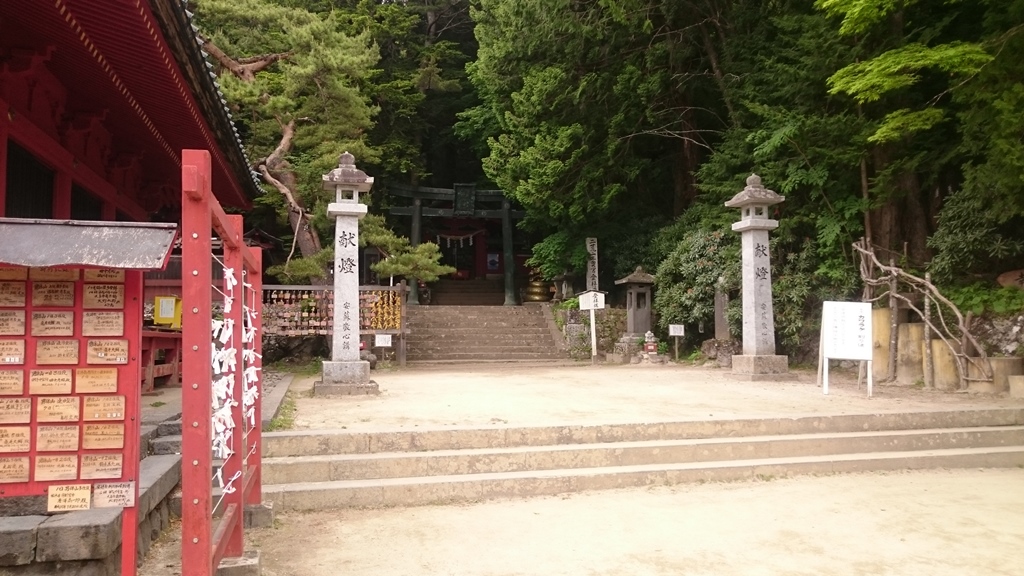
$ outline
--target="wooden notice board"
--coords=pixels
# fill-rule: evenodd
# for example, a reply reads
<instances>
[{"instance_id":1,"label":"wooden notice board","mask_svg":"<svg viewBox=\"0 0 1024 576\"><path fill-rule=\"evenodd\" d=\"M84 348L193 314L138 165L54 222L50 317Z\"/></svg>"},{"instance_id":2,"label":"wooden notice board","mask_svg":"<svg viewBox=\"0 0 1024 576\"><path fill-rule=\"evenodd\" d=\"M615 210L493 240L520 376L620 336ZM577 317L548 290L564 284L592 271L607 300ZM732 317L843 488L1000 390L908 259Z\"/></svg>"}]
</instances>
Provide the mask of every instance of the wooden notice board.
<instances>
[{"instance_id":1,"label":"wooden notice board","mask_svg":"<svg viewBox=\"0 0 1024 576\"><path fill-rule=\"evenodd\" d=\"M139 466L140 363L142 312L142 271L66 267L34 268L0 265L0 493L2 497L47 496L48 510L55 513L92 507L135 504ZM100 498L90 497L95 484L101 485ZM114 498L111 486L118 487Z\"/></svg>"}]
</instances>

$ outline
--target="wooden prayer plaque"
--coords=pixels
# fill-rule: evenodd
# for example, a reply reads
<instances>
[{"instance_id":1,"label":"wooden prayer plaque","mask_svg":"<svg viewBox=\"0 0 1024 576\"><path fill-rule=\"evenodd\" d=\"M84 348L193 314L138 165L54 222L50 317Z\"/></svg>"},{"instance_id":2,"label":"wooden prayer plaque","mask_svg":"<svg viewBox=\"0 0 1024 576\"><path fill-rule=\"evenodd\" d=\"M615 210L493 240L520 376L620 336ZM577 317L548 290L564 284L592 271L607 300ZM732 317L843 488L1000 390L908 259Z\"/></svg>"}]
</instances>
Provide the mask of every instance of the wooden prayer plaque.
<instances>
[{"instance_id":1,"label":"wooden prayer plaque","mask_svg":"<svg viewBox=\"0 0 1024 576\"><path fill-rule=\"evenodd\" d=\"M40 369L40 370L29 370L29 393L33 395L62 395L71 394L72 390L72 369Z\"/></svg>"},{"instance_id":2,"label":"wooden prayer plaque","mask_svg":"<svg viewBox=\"0 0 1024 576\"><path fill-rule=\"evenodd\" d=\"M20 370L0 370L0 396L9 395L13 395L17 396L23 394L24 390L24 373Z\"/></svg>"},{"instance_id":3,"label":"wooden prayer plaque","mask_svg":"<svg viewBox=\"0 0 1024 576\"><path fill-rule=\"evenodd\" d=\"M83 436L82 449L122 449L124 446L124 425L119 423L86 423L83 427Z\"/></svg>"},{"instance_id":4,"label":"wooden prayer plaque","mask_svg":"<svg viewBox=\"0 0 1024 576\"><path fill-rule=\"evenodd\" d=\"M124 336L124 312L83 312L82 317L82 336Z\"/></svg>"},{"instance_id":5,"label":"wooden prayer plaque","mask_svg":"<svg viewBox=\"0 0 1024 576\"><path fill-rule=\"evenodd\" d=\"M76 485L52 485L47 487L47 512L62 512L82 510L88 510L91 506L91 486L88 484L80 484Z\"/></svg>"},{"instance_id":6,"label":"wooden prayer plaque","mask_svg":"<svg viewBox=\"0 0 1024 576\"><path fill-rule=\"evenodd\" d=\"M26 304L26 286L25 282L0 282L0 307L24 307Z\"/></svg>"},{"instance_id":7,"label":"wooden prayer plaque","mask_svg":"<svg viewBox=\"0 0 1024 576\"><path fill-rule=\"evenodd\" d=\"M31 332L33 336L74 336L74 311L33 311L31 321Z\"/></svg>"},{"instance_id":8,"label":"wooden prayer plaque","mask_svg":"<svg viewBox=\"0 0 1024 576\"><path fill-rule=\"evenodd\" d=\"M79 419L79 412L80 398L75 396L66 396L62 397L42 397L36 398L36 420L39 422L77 422Z\"/></svg>"},{"instance_id":9,"label":"wooden prayer plaque","mask_svg":"<svg viewBox=\"0 0 1024 576\"><path fill-rule=\"evenodd\" d=\"M93 508L115 507L126 508L135 506L135 501L136 485L134 481L127 482L105 483L96 483L93 487Z\"/></svg>"},{"instance_id":10,"label":"wooden prayer plaque","mask_svg":"<svg viewBox=\"0 0 1024 576\"><path fill-rule=\"evenodd\" d=\"M36 363L40 365L71 365L78 364L79 360L79 341L74 339L66 339L42 340L36 341Z\"/></svg>"},{"instance_id":11,"label":"wooden prayer plaque","mask_svg":"<svg viewBox=\"0 0 1024 576\"><path fill-rule=\"evenodd\" d=\"M65 455L55 456L41 455L35 457L35 481L42 481L69 480L74 480L78 478L78 459L77 455Z\"/></svg>"},{"instance_id":12,"label":"wooden prayer plaque","mask_svg":"<svg viewBox=\"0 0 1024 576\"><path fill-rule=\"evenodd\" d=\"M124 285L120 284L88 284L83 286L83 304L84 308L93 309L97 308L104 309L120 309L124 307Z\"/></svg>"},{"instance_id":13,"label":"wooden prayer plaque","mask_svg":"<svg viewBox=\"0 0 1024 576\"><path fill-rule=\"evenodd\" d=\"M0 339L0 365L9 364L24 364L25 356L25 340L21 339L16 340L4 339Z\"/></svg>"},{"instance_id":14,"label":"wooden prayer plaque","mask_svg":"<svg viewBox=\"0 0 1024 576\"><path fill-rule=\"evenodd\" d=\"M25 310L0 310L0 335L11 336L21 336L25 335Z\"/></svg>"},{"instance_id":15,"label":"wooden prayer plaque","mask_svg":"<svg viewBox=\"0 0 1024 576\"><path fill-rule=\"evenodd\" d=\"M115 396L84 396L84 421L92 421L124 420L125 416L125 396L121 395Z\"/></svg>"},{"instance_id":16,"label":"wooden prayer plaque","mask_svg":"<svg viewBox=\"0 0 1024 576\"><path fill-rule=\"evenodd\" d=\"M0 458L0 484L7 483L24 483L29 481L29 456L24 457L4 458Z\"/></svg>"},{"instance_id":17,"label":"wooden prayer plaque","mask_svg":"<svg viewBox=\"0 0 1024 576\"><path fill-rule=\"evenodd\" d=\"M128 340L95 340L91 339L87 341L87 364L127 364L128 360Z\"/></svg>"},{"instance_id":18,"label":"wooden prayer plaque","mask_svg":"<svg viewBox=\"0 0 1024 576\"><path fill-rule=\"evenodd\" d=\"M70 282L33 282L32 289L32 305L40 307L46 306L53 307L69 307L74 306L75 290L75 284Z\"/></svg>"},{"instance_id":19,"label":"wooden prayer plaque","mask_svg":"<svg viewBox=\"0 0 1024 576\"><path fill-rule=\"evenodd\" d=\"M78 368L75 374L75 393L96 393L117 392L117 368Z\"/></svg>"},{"instance_id":20,"label":"wooden prayer plaque","mask_svg":"<svg viewBox=\"0 0 1024 576\"><path fill-rule=\"evenodd\" d=\"M36 441L36 450L42 452L71 452L78 451L79 445L79 427L76 425L65 425L63 426L40 426L37 428Z\"/></svg>"},{"instance_id":21,"label":"wooden prayer plaque","mask_svg":"<svg viewBox=\"0 0 1024 576\"><path fill-rule=\"evenodd\" d=\"M122 474L122 466L123 454L83 454L81 464L81 479L113 479L120 478Z\"/></svg>"},{"instance_id":22,"label":"wooden prayer plaque","mask_svg":"<svg viewBox=\"0 0 1024 576\"><path fill-rule=\"evenodd\" d=\"M0 399L0 424L18 424L22 423L26 424L31 422L31 398L8 398L4 399Z\"/></svg>"},{"instance_id":23,"label":"wooden prayer plaque","mask_svg":"<svg viewBox=\"0 0 1024 576\"><path fill-rule=\"evenodd\" d=\"M27 426L2 426L0 429L0 453L25 452L29 452L31 443L30 436L31 427Z\"/></svg>"},{"instance_id":24,"label":"wooden prayer plaque","mask_svg":"<svg viewBox=\"0 0 1024 576\"><path fill-rule=\"evenodd\" d=\"M79 269L75 268L49 267L32 268L30 272L30 278L33 280L46 280L69 281L74 281L79 279Z\"/></svg>"},{"instance_id":25,"label":"wooden prayer plaque","mask_svg":"<svg viewBox=\"0 0 1024 576\"><path fill-rule=\"evenodd\" d=\"M28 275L28 269L21 267L14 267L0 266L0 280L26 280Z\"/></svg>"},{"instance_id":26,"label":"wooden prayer plaque","mask_svg":"<svg viewBox=\"0 0 1024 576\"><path fill-rule=\"evenodd\" d=\"M125 271L122 269L84 269L84 280L88 282L94 281L113 282L125 282Z\"/></svg>"}]
</instances>

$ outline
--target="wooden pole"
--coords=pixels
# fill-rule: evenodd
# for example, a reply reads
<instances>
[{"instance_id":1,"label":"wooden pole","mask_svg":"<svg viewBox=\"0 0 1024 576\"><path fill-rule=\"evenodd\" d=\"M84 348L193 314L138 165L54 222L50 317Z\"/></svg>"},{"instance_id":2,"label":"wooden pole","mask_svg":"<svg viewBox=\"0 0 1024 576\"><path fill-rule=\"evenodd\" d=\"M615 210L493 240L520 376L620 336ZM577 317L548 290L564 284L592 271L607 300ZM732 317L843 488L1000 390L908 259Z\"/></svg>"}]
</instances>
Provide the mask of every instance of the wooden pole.
<instances>
[{"instance_id":1,"label":"wooden pole","mask_svg":"<svg viewBox=\"0 0 1024 576\"><path fill-rule=\"evenodd\" d=\"M924 312L925 320L923 342L924 340L924 355L925 361L924 380L926 388L934 388L934 363L932 351L931 338L930 316L931 312L931 299L927 290L924 290ZM925 279L927 283L931 284L931 277L930 273L925 273Z\"/></svg>"},{"instance_id":2,"label":"wooden pole","mask_svg":"<svg viewBox=\"0 0 1024 576\"><path fill-rule=\"evenodd\" d=\"M887 381L894 382L896 378L898 343L898 307L896 294L898 287L896 274L890 271L889 292L890 326L889 352L887 370ZM894 261L891 257L889 263L891 268L895 267Z\"/></svg>"}]
</instances>

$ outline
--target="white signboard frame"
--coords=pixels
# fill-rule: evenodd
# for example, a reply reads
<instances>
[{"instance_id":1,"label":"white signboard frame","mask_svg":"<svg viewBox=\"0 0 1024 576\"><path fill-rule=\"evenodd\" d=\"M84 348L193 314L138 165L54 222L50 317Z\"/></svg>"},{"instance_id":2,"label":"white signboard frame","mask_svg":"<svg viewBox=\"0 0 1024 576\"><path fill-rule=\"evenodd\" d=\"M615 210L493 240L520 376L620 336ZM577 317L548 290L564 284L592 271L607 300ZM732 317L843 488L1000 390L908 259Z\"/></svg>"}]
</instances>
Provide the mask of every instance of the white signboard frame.
<instances>
[{"instance_id":1,"label":"white signboard frame","mask_svg":"<svg viewBox=\"0 0 1024 576\"><path fill-rule=\"evenodd\" d=\"M846 302L824 301L823 306L822 323L819 352L819 382L823 388L823 394L828 394L829 381L828 374L828 360L833 359L850 360L867 362L867 387L868 397L873 395L873 371L872 367L873 349L871 302Z\"/></svg>"},{"instance_id":2,"label":"white signboard frame","mask_svg":"<svg viewBox=\"0 0 1024 576\"><path fill-rule=\"evenodd\" d=\"M669 336L674 337L676 336L681 337L685 336L684 329L684 325L680 324L669 324Z\"/></svg>"},{"instance_id":3,"label":"white signboard frame","mask_svg":"<svg viewBox=\"0 0 1024 576\"><path fill-rule=\"evenodd\" d=\"M374 347L392 347L392 334L376 334L374 337Z\"/></svg>"},{"instance_id":4,"label":"white signboard frame","mask_svg":"<svg viewBox=\"0 0 1024 576\"><path fill-rule=\"evenodd\" d=\"M605 308L605 293L598 291L587 291L582 293L578 297L580 310L589 310L591 342L592 352L592 363L597 363L597 348L596 329L595 310Z\"/></svg>"}]
</instances>

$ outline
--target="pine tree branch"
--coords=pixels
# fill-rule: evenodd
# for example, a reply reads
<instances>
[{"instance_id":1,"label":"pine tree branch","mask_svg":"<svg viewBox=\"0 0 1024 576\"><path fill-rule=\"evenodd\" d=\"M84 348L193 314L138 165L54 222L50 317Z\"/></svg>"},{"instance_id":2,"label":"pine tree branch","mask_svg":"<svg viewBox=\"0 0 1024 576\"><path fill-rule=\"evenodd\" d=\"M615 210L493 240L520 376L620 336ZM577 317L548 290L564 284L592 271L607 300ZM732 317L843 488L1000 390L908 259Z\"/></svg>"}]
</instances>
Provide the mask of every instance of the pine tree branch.
<instances>
[{"instance_id":1,"label":"pine tree branch","mask_svg":"<svg viewBox=\"0 0 1024 576\"><path fill-rule=\"evenodd\" d=\"M292 51L282 53L268 54L237 59L233 58L208 39L203 38L203 48L224 68L245 82L254 82L256 73L281 60L286 59L292 55Z\"/></svg>"}]
</instances>

